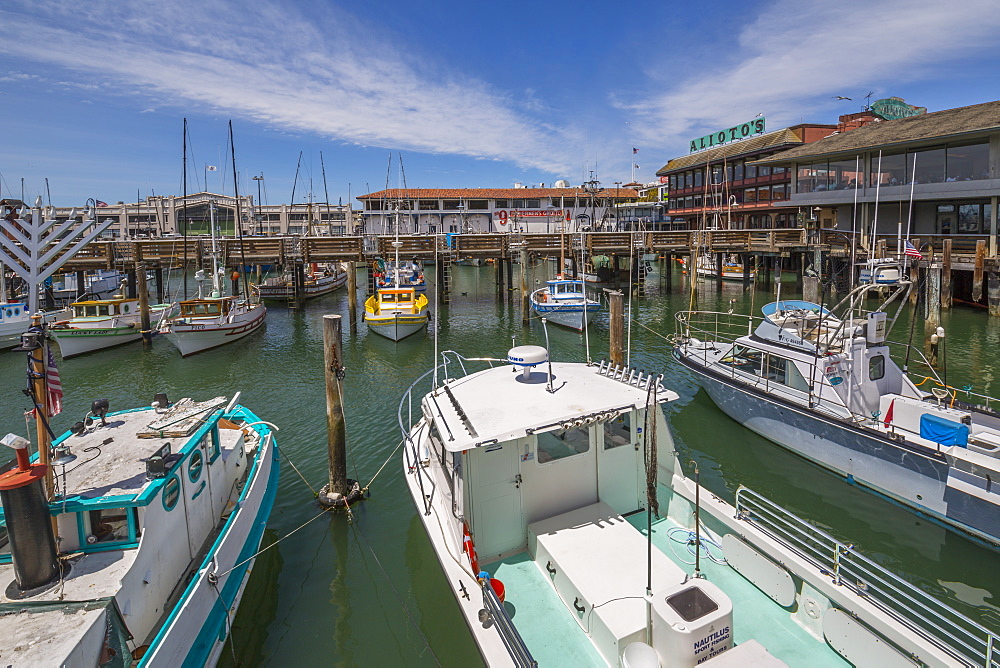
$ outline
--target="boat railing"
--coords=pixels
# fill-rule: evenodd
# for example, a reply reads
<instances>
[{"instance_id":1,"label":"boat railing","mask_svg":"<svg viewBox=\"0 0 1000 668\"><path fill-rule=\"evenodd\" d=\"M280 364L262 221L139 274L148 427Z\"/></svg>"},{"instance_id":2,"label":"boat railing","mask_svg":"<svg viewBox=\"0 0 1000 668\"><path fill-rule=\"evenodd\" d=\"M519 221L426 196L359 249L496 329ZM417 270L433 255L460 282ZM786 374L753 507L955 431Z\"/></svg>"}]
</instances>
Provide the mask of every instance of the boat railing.
<instances>
[{"instance_id":1,"label":"boat railing","mask_svg":"<svg viewBox=\"0 0 1000 668\"><path fill-rule=\"evenodd\" d=\"M967 665L995 668L1000 665L1000 637L989 629L856 551L853 545L840 541L750 489L741 486L736 493L737 517L751 524L813 564L832 579L833 584L847 588L874 605L902 624Z\"/></svg>"},{"instance_id":2,"label":"boat railing","mask_svg":"<svg viewBox=\"0 0 1000 668\"><path fill-rule=\"evenodd\" d=\"M760 321L760 317L729 312L693 310L689 311L680 311L675 314L675 334L683 340L693 336L705 340L733 342L736 338L752 334L755 324Z\"/></svg>"},{"instance_id":3,"label":"boat railing","mask_svg":"<svg viewBox=\"0 0 1000 668\"><path fill-rule=\"evenodd\" d=\"M532 656L524 641L517 630L502 603L487 579L480 582L483 595L483 606L493 623L499 636L515 666L526 668L534 668L539 664Z\"/></svg>"},{"instance_id":4,"label":"boat railing","mask_svg":"<svg viewBox=\"0 0 1000 668\"><path fill-rule=\"evenodd\" d=\"M971 384L960 387L956 387L948 384L942 379L933 365L919 347L911 344L887 340L886 344L892 349L898 349L903 352L895 354L897 358L906 353L906 349L909 348L910 361L907 366L914 365L920 370L918 371L907 368L907 373L912 377L922 376L922 379L915 380L914 384L920 389L927 391L932 387L941 387L947 389L950 393L949 405L953 405L956 401L963 400L967 403L995 412L998 408L993 405L1000 403L999 399L984 394L973 392Z\"/></svg>"}]
</instances>

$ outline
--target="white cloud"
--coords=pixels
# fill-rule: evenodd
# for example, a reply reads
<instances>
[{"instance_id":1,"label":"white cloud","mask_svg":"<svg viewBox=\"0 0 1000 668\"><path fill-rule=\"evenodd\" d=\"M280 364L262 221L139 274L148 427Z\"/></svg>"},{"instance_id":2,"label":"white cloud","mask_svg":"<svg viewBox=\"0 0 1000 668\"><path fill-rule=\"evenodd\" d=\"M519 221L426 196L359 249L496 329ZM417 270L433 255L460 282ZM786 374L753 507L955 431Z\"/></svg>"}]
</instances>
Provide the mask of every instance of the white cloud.
<instances>
[{"instance_id":1,"label":"white cloud","mask_svg":"<svg viewBox=\"0 0 1000 668\"><path fill-rule=\"evenodd\" d=\"M845 0L834 3L804 3L793 0L778 0L735 36L720 47L715 39L705 39L714 49L699 60L688 58L695 71L678 85L660 81L665 90L647 93L634 103L617 102L618 106L628 111L640 141L660 146L676 145L694 136L752 118L758 112L766 111L770 128L797 122L803 114L829 106L834 95L851 96L858 107L832 107L841 113L860 110L864 94L870 90L880 91L879 85L945 76L948 67L961 57L985 58L988 52L995 58L995 35L1000 25L1000 14L989 0L964 0L960 3L942 3L936 0L914 0L904 3L893 0Z\"/></svg>"},{"instance_id":2,"label":"white cloud","mask_svg":"<svg viewBox=\"0 0 1000 668\"><path fill-rule=\"evenodd\" d=\"M242 3L142 2L121 3L96 0L87 4L17 0L0 11L0 20L9 34L31 35L31 39L0 41L0 53L80 73L80 88L100 85L100 89L155 97L158 103L188 108L195 105L294 132L308 132L364 145L508 160L522 167L557 172L566 169L568 131L544 126L530 117L532 104L522 105L480 80L445 70L441 63L421 61L420 53L396 49L391 38L343 14L297 15L292 7L267 0L248 10Z\"/></svg>"}]
</instances>

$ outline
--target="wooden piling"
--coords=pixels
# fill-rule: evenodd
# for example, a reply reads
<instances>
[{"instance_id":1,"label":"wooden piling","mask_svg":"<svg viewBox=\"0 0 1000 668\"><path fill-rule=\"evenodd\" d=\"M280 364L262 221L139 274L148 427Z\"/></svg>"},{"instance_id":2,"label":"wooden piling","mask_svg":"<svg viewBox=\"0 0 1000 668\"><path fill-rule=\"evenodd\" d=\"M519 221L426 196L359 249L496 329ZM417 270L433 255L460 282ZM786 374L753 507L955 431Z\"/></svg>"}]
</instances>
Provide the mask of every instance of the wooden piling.
<instances>
[{"instance_id":1,"label":"wooden piling","mask_svg":"<svg viewBox=\"0 0 1000 668\"><path fill-rule=\"evenodd\" d=\"M927 269L927 277L925 283L925 326L936 328L940 323L941 295L941 266L929 266Z\"/></svg>"},{"instance_id":2,"label":"wooden piling","mask_svg":"<svg viewBox=\"0 0 1000 668\"><path fill-rule=\"evenodd\" d=\"M325 493L320 495L320 500L328 505L339 505L334 501L339 497L346 497L349 491L348 487L346 453L346 429L340 380L343 376L342 339L341 316L336 314L323 315L324 360L328 437L328 454L329 478Z\"/></svg>"},{"instance_id":3,"label":"wooden piling","mask_svg":"<svg viewBox=\"0 0 1000 668\"><path fill-rule=\"evenodd\" d=\"M515 290L513 280L513 259L510 255L505 258L506 270L507 298L509 302L512 298L511 293Z\"/></svg>"},{"instance_id":4,"label":"wooden piling","mask_svg":"<svg viewBox=\"0 0 1000 668\"><path fill-rule=\"evenodd\" d=\"M1000 274L994 271L988 272L988 286L989 316L1000 316Z\"/></svg>"},{"instance_id":5,"label":"wooden piling","mask_svg":"<svg viewBox=\"0 0 1000 668\"><path fill-rule=\"evenodd\" d=\"M164 277L163 267L157 266L154 270L154 279L156 283L156 293L157 303L162 304L165 300L163 275Z\"/></svg>"},{"instance_id":6,"label":"wooden piling","mask_svg":"<svg viewBox=\"0 0 1000 668\"><path fill-rule=\"evenodd\" d=\"M608 291L610 305L609 310L609 328L610 332L609 353L611 363L620 366L625 364L624 339L625 328L624 315L624 303L623 294L620 290Z\"/></svg>"},{"instance_id":7,"label":"wooden piling","mask_svg":"<svg viewBox=\"0 0 1000 668\"><path fill-rule=\"evenodd\" d=\"M979 302L982 298L983 278L985 265L986 249L986 244L985 240L977 240L974 264L973 279L972 298L974 302Z\"/></svg>"},{"instance_id":8,"label":"wooden piling","mask_svg":"<svg viewBox=\"0 0 1000 668\"><path fill-rule=\"evenodd\" d=\"M949 238L944 240L941 274L941 294L940 296L942 308L952 308L952 272L951 268L952 258L952 240Z\"/></svg>"},{"instance_id":9,"label":"wooden piling","mask_svg":"<svg viewBox=\"0 0 1000 668\"><path fill-rule=\"evenodd\" d=\"M716 292L721 293L723 289L723 279L725 260L725 253L717 253L715 257L716 288Z\"/></svg>"},{"instance_id":10,"label":"wooden piling","mask_svg":"<svg viewBox=\"0 0 1000 668\"><path fill-rule=\"evenodd\" d=\"M75 271L76 279L77 290L76 299L79 300L87 292L85 271L81 270Z\"/></svg>"},{"instance_id":11,"label":"wooden piling","mask_svg":"<svg viewBox=\"0 0 1000 668\"><path fill-rule=\"evenodd\" d=\"M294 266L293 295L292 306L297 309L303 307L305 296L305 262L297 260Z\"/></svg>"},{"instance_id":12,"label":"wooden piling","mask_svg":"<svg viewBox=\"0 0 1000 668\"><path fill-rule=\"evenodd\" d=\"M137 294L139 303L140 319L140 330L144 348L150 347L152 340L152 333L150 329L150 309L145 264L140 261L135 263L135 273L137 285Z\"/></svg>"},{"instance_id":13,"label":"wooden piling","mask_svg":"<svg viewBox=\"0 0 1000 668\"><path fill-rule=\"evenodd\" d=\"M666 253L663 261L661 265L661 269L667 291L670 292L672 288L672 278L674 266L674 257L673 253ZM616 277L618 275L616 271Z\"/></svg>"},{"instance_id":14,"label":"wooden piling","mask_svg":"<svg viewBox=\"0 0 1000 668\"><path fill-rule=\"evenodd\" d=\"M523 326L528 326L530 322L530 312L528 278L527 274L528 270L528 252L526 246L522 246L520 250L520 284L521 288L520 305L521 321Z\"/></svg>"},{"instance_id":15,"label":"wooden piling","mask_svg":"<svg viewBox=\"0 0 1000 668\"><path fill-rule=\"evenodd\" d=\"M349 301L349 310L350 330L351 336L356 335L357 331L357 267L355 261L350 261L346 263L347 277L347 285Z\"/></svg>"}]
</instances>

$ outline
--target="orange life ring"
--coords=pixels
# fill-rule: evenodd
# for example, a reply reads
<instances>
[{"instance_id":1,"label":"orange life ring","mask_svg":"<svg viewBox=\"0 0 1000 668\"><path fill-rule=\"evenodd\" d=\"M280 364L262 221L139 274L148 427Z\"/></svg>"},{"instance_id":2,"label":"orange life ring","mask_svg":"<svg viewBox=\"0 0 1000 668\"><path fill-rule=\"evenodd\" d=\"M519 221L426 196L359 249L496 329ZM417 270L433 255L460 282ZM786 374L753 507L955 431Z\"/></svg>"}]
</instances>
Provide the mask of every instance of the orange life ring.
<instances>
[{"instance_id":1,"label":"orange life ring","mask_svg":"<svg viewBox=\"0 0 1000 668\"><path fill-rule=\"evenodd\" d=\"M468 526L463 524L463 549L470 561L472 567L473 573L478 575L480 571L478 559L472 538L468 530Z\"/></svg>"}]
</instances>

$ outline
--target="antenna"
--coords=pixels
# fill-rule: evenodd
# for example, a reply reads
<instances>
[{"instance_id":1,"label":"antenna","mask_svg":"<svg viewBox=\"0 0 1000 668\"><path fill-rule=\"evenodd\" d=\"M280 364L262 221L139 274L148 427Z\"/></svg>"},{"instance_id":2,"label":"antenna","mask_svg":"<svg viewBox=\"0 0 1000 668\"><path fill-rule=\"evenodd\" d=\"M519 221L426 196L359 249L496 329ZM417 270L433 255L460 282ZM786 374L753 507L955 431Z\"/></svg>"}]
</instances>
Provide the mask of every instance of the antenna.
<instances>
[{"instance_id":1,"label":"antenna","mask_svg":"<svg viewBox=\"0 0 1000 668\"><path fill-rule=\"evenodd\" d=\"M876 93L873 91L869 91L864 97L866 100L866 104L863 110L864 111L870 111L871 107L870 106L870 98Z\"/></svg>"},{"instance_id":2,"label":"antenna","mask_svg":"<svg viewBox=\"0 0 1000 668\"><path fill-rule=\"evenodd\" d=\"M546 357L548 372L548 381L546 390L550 393L554 393L554 389L552 383L553 377L551 365L551 354L549 338L547 327L547 318L543 317L541 320L546 341Z\"/></svg>"}]
</instances>

